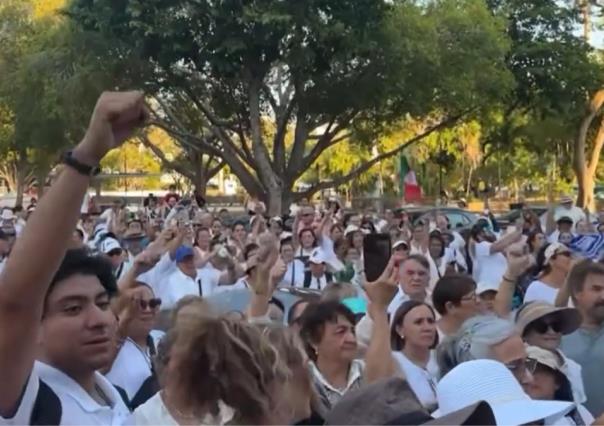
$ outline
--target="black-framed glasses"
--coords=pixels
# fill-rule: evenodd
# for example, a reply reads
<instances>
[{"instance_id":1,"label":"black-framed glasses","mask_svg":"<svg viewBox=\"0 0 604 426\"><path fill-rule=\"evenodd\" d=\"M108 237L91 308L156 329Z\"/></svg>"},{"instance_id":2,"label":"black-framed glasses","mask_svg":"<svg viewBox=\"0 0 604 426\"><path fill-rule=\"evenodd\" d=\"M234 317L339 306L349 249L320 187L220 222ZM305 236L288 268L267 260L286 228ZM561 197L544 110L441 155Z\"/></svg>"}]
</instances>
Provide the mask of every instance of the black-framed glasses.
<instances>
[{"instance_id":1,"label":"black-framed glasses","mask_svg":"<svg viewBox=\"0 0 604 426\"><path fill-rule=\"evenodd\" d=\"M148 300L140 299L139 303L142 310L144 310L148 307L153 310L160 306L162 302L160 298L153 298Z\"/></svg>"},{"instance_id":2,"label":"black-framed glasses","mask_svg":"<svg viewBox=\"0 0 604 426\"><path fill-rule=\"evenodd\" d=\"M551 320L539 319L530 324L530 328L534 330L540 334L544 334L550 329L556 333L562 333L563 326L560 320Z\"/></svg>"},{"instance_id":3,"label":"black-framed glasses","mask_svg":"<svg viewBox=\"0 0 604 426\"><path fill-rule=\"evenodd\" d=\"M537 360L530 358L524 358L518 359L504 364L515 376L519 376L526 372L533 374L535 371L538 363Z\"/></svg>"}]
</instances>

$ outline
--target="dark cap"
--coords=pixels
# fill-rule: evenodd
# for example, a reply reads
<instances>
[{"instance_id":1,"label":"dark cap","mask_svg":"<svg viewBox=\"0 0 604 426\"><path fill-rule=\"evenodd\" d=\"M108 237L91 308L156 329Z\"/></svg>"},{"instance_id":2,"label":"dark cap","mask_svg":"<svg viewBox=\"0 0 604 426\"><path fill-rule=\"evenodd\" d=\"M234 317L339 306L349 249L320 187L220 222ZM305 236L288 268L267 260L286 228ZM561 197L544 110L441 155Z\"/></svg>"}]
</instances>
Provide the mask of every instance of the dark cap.
<instances>
[{"instance_id":1,"label":"dark cap","mask_svg":"<svg viewBox=\"0 0 604 426\"><path fill-rule=\"evenodd\" d=\"M556 223L559 224L564 223L571 224L571 226L574 222L571 218L567 216L562 216L564 217L559 218Z\"/></svg>"}]
</instances>

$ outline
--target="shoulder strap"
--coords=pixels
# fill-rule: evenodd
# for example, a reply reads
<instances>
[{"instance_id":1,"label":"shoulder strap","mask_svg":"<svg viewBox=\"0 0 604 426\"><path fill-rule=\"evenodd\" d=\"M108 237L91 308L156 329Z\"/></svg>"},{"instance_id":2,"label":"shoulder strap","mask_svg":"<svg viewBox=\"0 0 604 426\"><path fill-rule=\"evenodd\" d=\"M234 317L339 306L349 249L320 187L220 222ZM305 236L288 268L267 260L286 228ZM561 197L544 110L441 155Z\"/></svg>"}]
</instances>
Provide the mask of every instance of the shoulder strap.
<instances>
[{"instance_id":1,"label":"shoulder strap","mask_svg":"<svg viewBox=\"0 0 604 426\"><path fill-rule=\"evenodd\" d=\"M116 385L113 385L115 389L116 389L125 405L130 411L131 409L131 404L127 394L125 390L122 388Z\"/></svg>"},{"instance_id":2,"label":"shoulder strap","mask_svg":"<svg viewBox=\"0 0 604 426\"><path fill-rule=\"evenodd\" d=\"M39 384L39 388L30 418L30 425L59 425L62 417L62 405L59 398L51 388L44 382L40 379Z\"/></svg>"},{"instance_id":3,"label":"shoulder strap","mask_svg":"<svg viewBox=\"0 0 604 426\"><path fill-rule=\"evenodd\" d=\"M326 282L329 283L333 282L333 274L329 272L326 272L325 274Z\"/></svg>"},{"instance_id":4,"label":"shoulder strap","mask_svg":"<svg viewBox=\"0 0 604 426\"><path fill-rule=\"evenodd\" d=\"M312 276L310 271L305 271L304 280L304 288L309 288L311 283L311 280Z\"/></svg>"},{"instance_id":5,"label":"shoulder strap","mask_svg":"<svg viewBox=\"0 0 604 426\"><path fill-rule=\"evenodd\" d=\"M202 285L200 277L196 279L197 282L199 294L200 297L203 297Z\"/></svg>"}]
</instances>

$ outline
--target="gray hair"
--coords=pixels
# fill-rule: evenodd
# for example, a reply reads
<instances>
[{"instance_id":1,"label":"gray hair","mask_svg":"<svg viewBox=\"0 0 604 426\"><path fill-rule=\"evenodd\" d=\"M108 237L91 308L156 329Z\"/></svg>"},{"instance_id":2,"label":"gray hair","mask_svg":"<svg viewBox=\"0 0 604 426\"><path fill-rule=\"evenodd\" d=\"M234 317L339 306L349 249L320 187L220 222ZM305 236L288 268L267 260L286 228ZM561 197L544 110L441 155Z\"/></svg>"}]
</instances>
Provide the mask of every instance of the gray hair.
<instances>
[{"instance_id":1,"label":"gray hair","mask_svg":"<svg viewBox=\"0 0 604 426\"><path fill-rule=\"evenodd\" d=\"M513 322L502 319L493 315L485 315L473 317L464 322L457 334L444 340L437 350L437 358L441 376L443 376L456 366L461 363L472 360L481 359L493 359L491 347L502 342L516 333Z\"/></svg>"}]
</instances>

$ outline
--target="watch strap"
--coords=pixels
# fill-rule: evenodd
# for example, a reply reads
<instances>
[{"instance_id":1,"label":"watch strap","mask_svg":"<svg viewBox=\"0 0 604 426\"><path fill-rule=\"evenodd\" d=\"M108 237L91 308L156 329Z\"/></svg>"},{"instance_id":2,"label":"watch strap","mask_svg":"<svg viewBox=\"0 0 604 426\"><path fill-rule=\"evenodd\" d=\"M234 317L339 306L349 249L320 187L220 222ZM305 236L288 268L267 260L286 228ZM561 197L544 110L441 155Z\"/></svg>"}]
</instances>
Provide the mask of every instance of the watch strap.
<instances>
[{"instance_id":1,"label":"watch strap","mask_svg":"<svg viewBox=\"0 0 604 426\"><path fill-rule=\"evenodd\" d=\"M82 175L89 176L95 176L99 174L100 170L99 166L91 166L83 163L76 159L73 155L73 151L68 151L64 153L62 159L62 163L72 168Z\"/></svg>"}]
</instances>

